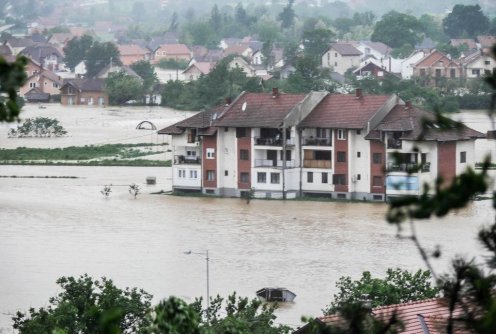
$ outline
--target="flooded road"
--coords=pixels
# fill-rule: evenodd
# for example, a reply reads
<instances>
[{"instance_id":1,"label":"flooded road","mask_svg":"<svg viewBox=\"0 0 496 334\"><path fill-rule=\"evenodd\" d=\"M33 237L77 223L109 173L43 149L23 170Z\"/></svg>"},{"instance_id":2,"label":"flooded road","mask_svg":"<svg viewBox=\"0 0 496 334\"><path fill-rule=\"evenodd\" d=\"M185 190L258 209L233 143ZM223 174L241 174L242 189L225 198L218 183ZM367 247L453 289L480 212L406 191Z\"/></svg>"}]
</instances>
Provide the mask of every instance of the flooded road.
<instances>
[{"instance_id":1,"label":"flooded road","mask_svg":"<svg viewBox=\"0 0 496 334\"><path fill-rule=\"evenodd\" d=\"M389 266L415 270L424 266L416 250L410 242L396 238L396 228L384 222L385 205L374 203L355 203L253 200L249 205L239 199L196 198L149 194L156 191L170 189L170 168L18 166L0 166L0 175L33 176L76 176L76 179L28 178L0 178L0 327L7 333L12 333L10 317L15 311L44 306L57 291L55 281L59 276L89 274L95 277L105 276L113 279L118 286L140 287L154 295L154 302L173 294L189 301L206 293L205 262L200 256L184 255L187 250L210 252L210 296L218 293L224 296L234 291L244 296L255 297L255 291L265 286L283 286L298 294L294 302L278 310L278 322L297 326L302 315L318 316L331 299L336 280L345 274L357 278L365 269L381 276ZM449 258L457 254L473 255L480 251L475 240L476 231L482 222L492 222L491 201L480 201L445 220L418 223L420 239L428 248L440 243L444 257L434 262L437 269L446 270ZM128 193L128 185L134 181L142 186L143 193L134 200ZM106 200L99 192L105 184L113 184L111 196ZM157 176L158 185L147 187L144 183L146 176Z\"/></svg>"}]
</instances>

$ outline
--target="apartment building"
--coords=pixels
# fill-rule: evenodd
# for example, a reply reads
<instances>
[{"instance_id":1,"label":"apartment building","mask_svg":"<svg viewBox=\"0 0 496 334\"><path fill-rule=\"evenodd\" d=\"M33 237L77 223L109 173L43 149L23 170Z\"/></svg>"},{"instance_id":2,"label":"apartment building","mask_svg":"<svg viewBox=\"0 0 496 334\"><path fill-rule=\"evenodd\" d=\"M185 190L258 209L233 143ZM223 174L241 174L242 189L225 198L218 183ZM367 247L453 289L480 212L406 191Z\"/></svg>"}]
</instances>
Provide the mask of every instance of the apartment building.
<instances>
[{"instance_id":1,"label":"apartment building","mask_svg":"<svg viewBox=\"0 0 496 334\"><path fill-rule=\"evenodd\" d=\"M159 131L172 136L172 148L174 152L173 171L173 190L195 191L229 197L240 197L250 190L257 198L295 198L303 195L350 199L383 201L389 197L406 194L419 196L423 182L432 183L439 176L449 179L474 163L474 143L477 138L485 138L483 134L462 125L449 130L435 128L423 129L423 119L434 118L432 114L414 107L394 95L366 96L358 88L355 94L347 95L312 92L308 94L284 94L275 89L270 93L242 93L233 102L196 115ZM400 159L394 159L394 152L399 153Z\"/></svg>"}]
</instances>

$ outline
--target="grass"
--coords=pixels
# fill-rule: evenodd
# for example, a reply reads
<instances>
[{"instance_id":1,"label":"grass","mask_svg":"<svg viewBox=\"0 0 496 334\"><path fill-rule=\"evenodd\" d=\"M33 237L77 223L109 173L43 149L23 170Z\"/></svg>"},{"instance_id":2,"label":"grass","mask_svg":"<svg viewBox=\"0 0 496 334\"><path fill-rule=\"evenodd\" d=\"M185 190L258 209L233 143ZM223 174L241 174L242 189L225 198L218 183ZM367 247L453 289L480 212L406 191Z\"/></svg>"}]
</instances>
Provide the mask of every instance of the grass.
<instances>
[{"instance_id":1,"label":"grass","mask_svg":"<svg viewBox=\"0 0 496 334\"><path fill-rule=\"evenodd\" d=\"M166 150L156 151L151 150L154 147L167 145L144 143L139 144L110 144L98 146L74 146L63 148L35 148L19 147L15 149L0 149L0 165L68 165L91 166L130 166L171 167L171 161L137 159L134 158L150 155L164 153Z\"/></svg>"}]
</instances>

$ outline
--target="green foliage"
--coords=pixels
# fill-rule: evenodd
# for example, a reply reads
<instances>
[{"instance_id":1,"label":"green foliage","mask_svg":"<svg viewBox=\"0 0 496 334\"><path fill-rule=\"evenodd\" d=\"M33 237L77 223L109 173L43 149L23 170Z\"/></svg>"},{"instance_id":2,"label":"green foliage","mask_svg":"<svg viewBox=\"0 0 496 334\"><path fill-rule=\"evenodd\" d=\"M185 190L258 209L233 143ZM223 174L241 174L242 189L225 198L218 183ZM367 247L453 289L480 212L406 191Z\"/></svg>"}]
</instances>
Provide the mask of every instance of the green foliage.
<instances>
[{"instance_id":1,"label":"green foliage","mask_svg":"<svg viewBox=\"0 0 496 334\"><path fill-rule=\"evenodd\" d=\"M365 299L370 303L370 307L374 308L380 306L389 305L432 298L438 296L439 289L431 284L432 277L429 271L418 270L415 274L405 270L388 268L385 278L373 278L371 274L367 271L362 273L360 280L352 280L351 277L341 277L336 284L339 292L335 294L331 303L324 311L325 314L333 314L339 311L346 305L359 305L364 303Z\"/></svg>"},{"instance_id":2,"label":"green foliage","mask_svg":"<svg viewBox=\"0 0 496 334\"><path fill-rule=\"evenodd\" d=\"M142 84L143 88L143 92L149 92L155 85L159 83L159 81L153 66L148 61L142 60L129 65L143 80Z\"/></svg>"},{"instance_id":3,"label":"green foliage","mask_svg":"<svg viewBox=\"0 0 496 334\"><path fill-rule=\"evenodd\" d=\"M180 59L160 59L158 63L157 62L157 67L164 69L172 69L183 70L187 68L188 62L184 60Z\"/></svg>"},{"instance_id":4,"label":"green foliage","mask_svg":"<svg viewBox=\"0 0 496 334\"><path fill-rule=\"evenodd\" d=\"M176 297L171 297L162 301L158 305L153 308L153 312L148 315L151 325L143 331L144 334L157 334L161 333L168 334L178 334L182 333L199 334L207 334L208 332L201 325L201 317L197 310L180 299Z\"/></svg>"},{"instance_id":5,"label":"green foliage","mask_svg":"<svg viewBox=\"0 0 496 334\"><path fill-rule=\"evenodd\" d=\"M422 28L418 20L414 16L396 12L397 11L391 11L383 16L381 20L376 23L371 39L373 41L380 41L393 48L399 48L406 44L413 46L421 40L421 36Z\"/></svg>"},{"instance_id":6,"label":"green foliage","mask_svg":"<svg viewBox=\"0 0 496 334\"><path fill-rule=\"evenodd\" d=\"M105 90L109 96L109 103L112 105L121 105L129 101L138 101L142 99L144 91L143 82L138 78L131 76L127 75L125 71L116 72L110 73L108 77L105 81Z\"/></svg>"},{"instance_id":7,"label":"green foliage","mask_svg":"<svg viewBox=\"0 0 496 334\"><path fill-rule=\"evenodd\" d=\"M87 77L93 77L97 75L104 67L112 63L114 65L122 65L120 59L120 55L119 51L117 47L114 43L108 42L101 43L97 41L98 42L94 42L90 49L87 51L85 61L87 73L86 74Z\"/></svg>"},{"instance_id":8,"label":"green foliage","mask_svg":"<svg viewBox=\"0 0 496 334\"><path fill-rule=\"evenodd\" d=\"M22 86L27 78L24 69L27 63L27 59L23 57L18 57L14 63L8 63L4 58L0 56L0 122L10 122L18 120L22 105L17 102L19 102L17 93L18 89Z\"/></svg>"},{"instance_id":9,"label":"green foliage","mask_svg":"<svg viewBox=\"0 0 496 334\"><path fill-rule=\"evenodd\" d=\"M284 88L285 91L293 93L302 92L307 93L314 90L330 89L328 82L329 78L329 74L327 69L322 69L320 66L320 59L309 56L304 56L297 58L295 66L296 71L290 74Z\"/></svg>"},{"instance_id":10,"label":"green foliage","mask_svg":"<svg viewBox=\"0 0 496 334\"><path fill-rule=\"evenodd\" d=\"M328 49L329 45L334 37L334 33L328 29L318 28L312 30L304 31L302 36L304 48L305 55L316 58L320 61L322 54Z\"/></svg>"},{"instance_id":11,"label":"green foliage","mask_svg":"<svg viewBox=\"0 0 496 334\"><path fill-rule=\"evenodd\" d=\"M281 27L282 29L286 29L291 28L294 24L295 16L295 12L293 8L294 0L289 0L286 6L284 7L282 12L278 15L278 19L281 23Z\"/></svg>"},{"instance_id":12,"label":"green foliage","mask_svg":"<svg viewBox=\"0 0 496 334\"><path fill-rule=\"evenodd\" d=\"M479 5L464 5L458 4L453 7L453 11L444 18L442 23L444 31L450 38L474 38L479 34L485 33L490 28L488 17L484 15Z\"/></svg>"},{"instance_id":13,"label":"green foliage","mask_svg":"<svg viewBox=\"0 0 496 334\"><path fill-rule=\"evenodd\" d=\"M418 20L426 37L428 37L436 41L443 42L447 42L448 38L444 33L441 20L438 18L428 14L422 14Z\"/></svg>"},{"instance_id":14,"label":"green foliage","mask_svg":"<svg viewBox=\"0 0 496 334\"><path fill-rule=\"evenodd\" d=\"M67 131L61 126L59 120L45 117L37 117L32 119L30 118L26 119L21 125L18 125L16 129L10 129L8 135L10 137L53 137L51 136L59 137L67 134Z\"/></svg>"},{"instance_id":15,"label":"green foliage","mask_svg":"<svg viewBox=\"0 0 496 334\"><path fill-rule=\"evenodd\" d=\"M81 37L75 37L68 42L64 48L65 60L66 65L72 70L74 70L75 66L85 59L89 50L94 42L92 37L88 35L84 35Z\"/></svg>"},{"instance_id":16,"label":"green foliage","mask_svg":"<svg viewBox=\"0 0 496 334\"><path fill-rule=\"evenodd\" d=\"M150 306L151 295L142 290L125 288L121 290L115 286L112 281L104 277L100 280L94 280L86 274L78 278L70 277L58 278L57 283L62 290L58 295L50 299L47 307L38 309L31 308L27 314L18 311L13 319L14 323L13 327L21 334L59 333L72 334L85 333L83 334L136 333L142 327L148 326L148 322L145 316Z\"/></svg>"}]
</instances>

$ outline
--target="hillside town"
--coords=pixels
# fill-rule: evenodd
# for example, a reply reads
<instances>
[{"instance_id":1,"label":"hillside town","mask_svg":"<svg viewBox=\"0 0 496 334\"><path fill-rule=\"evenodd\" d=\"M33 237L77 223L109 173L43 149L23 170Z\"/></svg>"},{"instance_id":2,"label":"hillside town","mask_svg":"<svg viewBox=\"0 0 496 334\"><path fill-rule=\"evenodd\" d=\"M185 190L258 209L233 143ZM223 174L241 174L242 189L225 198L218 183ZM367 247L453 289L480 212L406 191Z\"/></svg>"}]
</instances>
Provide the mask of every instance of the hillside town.
<instances>
[{"instance_id":1,"label":"hillside town","mask_svg":"<svg viewBox=\"0 0 496 334\"><path fill-rule=\"evenodd\" d=\"M0 333L31 334L153 333L158 334L387 334L496 333L496 226L494 220L496 197L496 6L492 1L414 0L409 2L300 0L234 2L186 0L4 0L0 6L0 231Z\"/></svg>"}]
</instances>

